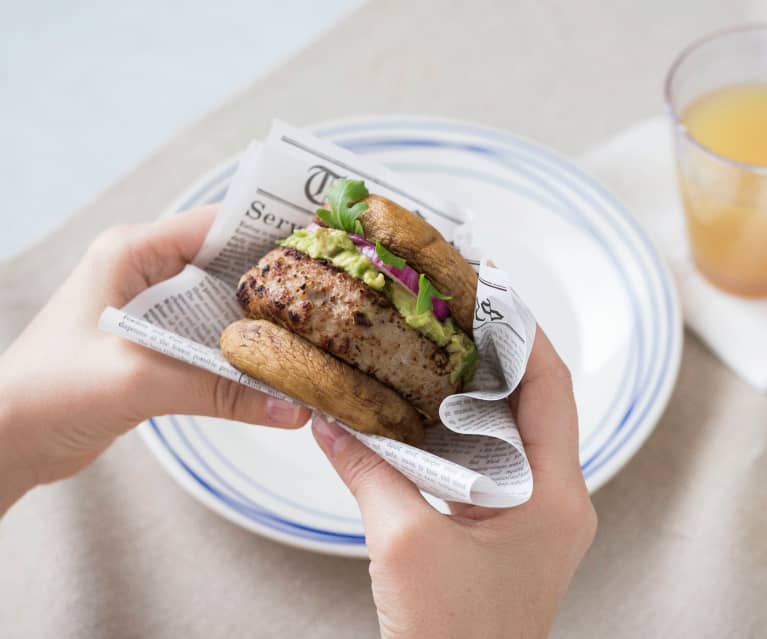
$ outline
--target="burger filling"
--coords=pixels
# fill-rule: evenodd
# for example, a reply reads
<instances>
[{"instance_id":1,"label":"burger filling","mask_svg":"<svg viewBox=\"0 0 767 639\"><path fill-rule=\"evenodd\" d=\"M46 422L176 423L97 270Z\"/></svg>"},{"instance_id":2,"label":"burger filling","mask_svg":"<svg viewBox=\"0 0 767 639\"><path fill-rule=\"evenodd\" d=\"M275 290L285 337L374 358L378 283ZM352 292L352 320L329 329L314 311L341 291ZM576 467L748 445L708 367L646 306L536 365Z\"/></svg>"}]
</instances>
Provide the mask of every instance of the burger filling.
<instances>
[{"instance_id":1,"label":"burger filling","mask_svg":"<svg viewBox=\"0 0 767 639\"><path fill-rule=\"evenodd\" d=\"M398 311L408 325L445 349L449 357L451 374L450 378L453 383L460 381L467 383L471 380L479 359L475 344L455 323L451 317L437 318L431 300L427 300L426 309L421 301L422 295L417 295L402 282L391 276L391 272L400 273L405 262L381 248L378 254L386 260L394 260L402 266L385 271L390 277L385 277L384 273L363 250L358 244L365 240L344 230L313 225L307 229L298 229L290 236L279 243L283 246L295 249L315 259L325 259L351 276L362 281L370 287L382 293ZM432 286L427 296L440 294ZM424 288L425 277L421 276L419 291ZM448 314L445 310L440 309L442 314Z\"/></svg>"}]
</instances>

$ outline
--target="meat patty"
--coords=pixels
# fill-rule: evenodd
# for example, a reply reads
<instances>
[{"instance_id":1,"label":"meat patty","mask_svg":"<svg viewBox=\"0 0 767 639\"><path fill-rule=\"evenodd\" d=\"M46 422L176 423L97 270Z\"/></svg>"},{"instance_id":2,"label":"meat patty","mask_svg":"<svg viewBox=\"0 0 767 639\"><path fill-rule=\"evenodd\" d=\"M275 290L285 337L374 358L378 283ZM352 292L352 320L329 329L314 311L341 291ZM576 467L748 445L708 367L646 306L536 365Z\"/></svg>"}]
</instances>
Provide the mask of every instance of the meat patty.
<instances>
[{"instance_id":1,"label":"meat patty","mask_svg":"<svg viewBox=\"0 0 767 639\"><path fill-rule=\"evenodd\" d=\"M328 260L314 259L292 248L277 248L265 255L258 264L242 277L237 293L238 299L251 318L266 319L283 326L398 392L421 412L429 423L437 422L439 404L448 395L457 391L458 385L450 382L450 364L446 351L408 325L386 297L333 265Z\"/></svg>"}]
</instances>

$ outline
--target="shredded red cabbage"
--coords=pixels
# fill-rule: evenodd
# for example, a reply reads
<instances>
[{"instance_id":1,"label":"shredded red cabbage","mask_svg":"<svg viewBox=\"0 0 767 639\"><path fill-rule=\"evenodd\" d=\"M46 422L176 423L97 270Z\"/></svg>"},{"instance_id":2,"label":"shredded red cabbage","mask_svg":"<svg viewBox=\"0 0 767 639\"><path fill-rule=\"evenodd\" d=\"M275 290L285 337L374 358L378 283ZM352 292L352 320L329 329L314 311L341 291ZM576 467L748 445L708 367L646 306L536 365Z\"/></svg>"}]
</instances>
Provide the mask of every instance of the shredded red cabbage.
<instances>
[{"instance_id":1,"label":"shredded red cabbage","mask_svg":"<svg viewBox=\"0 0 767 639\"><path fill-rule=\"evenodd\" d=\"M384 263L377 254L374 243L359 235L351 233L347 233L352 242L360 248L360 252L371 260L373 264L388 276L400 284L415 296L418 296L419 284L419 273L406 264L402 269ZM445 301L436 297L432 297L432 305L433 313L439 322L444 322L451 314ZM315 223L312 223L305 228L311 232L323 227Z\"/></svg>"},{"instance_id":2,"label":"shredded red cabbage","mask_svg":"<svg viewBox=\"0 0 767 639\"><path fill-rule=\"evenodd\" d=\"M398 282L414 295L418 296L419 284L419 273L415 270L406 264L403 268L398 268L394 266L384 263L378 255L376 251L375 245L363 237L349 232L348 235L354 244L360 248L360 252L367 257L382 271L392 279ZM432 310L434 315L440 322L444 322L450 315L449 309L445 301L436 297L432 297Z\"/></svg>"},{"instance_id":3,"label":"shredded red cabbage","mask_svg":"<svg viewBox=\"0 0 767 639\"><path fill-rule=\"evenodd\" d=\"M445 300L436 297L432 297L432 301L433 313L438 320L438 321L443 322L450 316L449 308Z\"/></svg>"}]
</instances>

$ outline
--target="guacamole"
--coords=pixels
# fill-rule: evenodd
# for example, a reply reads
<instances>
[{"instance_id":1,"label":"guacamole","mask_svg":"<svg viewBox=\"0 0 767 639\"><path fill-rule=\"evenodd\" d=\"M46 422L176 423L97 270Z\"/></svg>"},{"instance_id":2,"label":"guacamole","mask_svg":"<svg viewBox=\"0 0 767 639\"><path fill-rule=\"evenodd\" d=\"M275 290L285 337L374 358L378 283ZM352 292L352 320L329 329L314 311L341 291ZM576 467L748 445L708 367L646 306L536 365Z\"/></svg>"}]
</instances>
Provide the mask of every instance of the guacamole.
<instances>
[{"instance_id":1,"label":"guacamole","mask_svg":"<svg viewBox=\"0 0 767 639\"><path fill-rule=\"evenodd\" d=\"M361 254L359 250L344 231L322 227L314 230L298 229L290 236L280 242L281 246L293 248L314 258L324 258L353 277L359 279L372 288L381 292L389 299L408 325L417 330L447 351L451 367L451 382L455 383L460 379L467 383L472 377L479 359L475 344L449 317L441 323L431 311L416 314L416 297L402 286L386 279L384 275L372 262L369 258Z\"/></svg>"},{"instance_id":2,"label":"guacamole","mask_svg":"<svg viewBox=\"0 0 767 639\"><path fill-rule=\"evenodd\" d=\"M282 246L293 248L314 258L323 258L329 260L335 266L342 269L353 277L361 280L375 290L382 291L385 285L385 277L367 257L361 254L355 245L344 231L326 228L319 228L313 231L305 229L297 229L287 238L278 243Z\"/></svg>"},{"instance_id":3,"label":"guacamole","mask_svg":"<svg viewBox=\"0 0 767 639\"><path fill-rule=\"evenodd\" d=\"M449 355L451 367L451 382L456 383L460 377L468 382L472 377L478 361L478 355L474 343L463 331L458 328L450 317L443 322L439 321L431 311L416 314L416 299L414 295L399 285L387 282L384 292L403 317L408 325L422 333L440 346L444 347Z\"/></svg>"}]
</instances>

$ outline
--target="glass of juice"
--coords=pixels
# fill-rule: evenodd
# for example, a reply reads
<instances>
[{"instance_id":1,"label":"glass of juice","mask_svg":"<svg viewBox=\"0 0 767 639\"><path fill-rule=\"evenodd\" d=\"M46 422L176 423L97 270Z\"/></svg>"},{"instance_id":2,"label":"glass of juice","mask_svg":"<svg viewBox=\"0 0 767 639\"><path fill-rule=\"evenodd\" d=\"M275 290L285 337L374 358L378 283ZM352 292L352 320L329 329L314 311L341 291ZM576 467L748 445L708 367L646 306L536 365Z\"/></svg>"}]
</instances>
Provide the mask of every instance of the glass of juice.
<instances>
[{"instance_id":1,"label":"glass of juice","mask_svg":"<svg viewBox=\"0 0 767 639\"><path fill-rule=\"evenodd\" d=\"M673 125L680 192L684 203L690 247L697 268L712 284L725 291L745 297L767 297L767 25L741 27L715 33L692 44L678 57L668 74L665 86L666 103Z\"/></svg>"}]
</instances>

